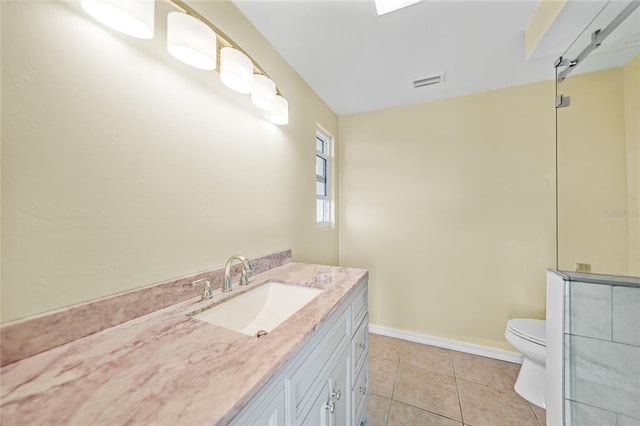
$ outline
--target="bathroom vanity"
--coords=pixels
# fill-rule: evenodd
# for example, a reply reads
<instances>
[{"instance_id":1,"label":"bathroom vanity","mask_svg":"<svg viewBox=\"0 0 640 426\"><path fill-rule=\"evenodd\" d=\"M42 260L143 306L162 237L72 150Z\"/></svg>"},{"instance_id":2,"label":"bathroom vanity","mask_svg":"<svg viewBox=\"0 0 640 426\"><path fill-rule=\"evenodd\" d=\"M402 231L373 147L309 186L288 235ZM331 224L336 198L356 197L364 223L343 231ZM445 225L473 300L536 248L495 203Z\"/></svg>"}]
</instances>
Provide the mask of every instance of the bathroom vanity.
<instances>
[{"instance_id":1,"label":"bathroom vanity","mask_svg":"<svg viewBox=\"0 0 640 426\"><path fill-rule=\"evenodd\" d=\"M363 414L368 394L368 327L367 282L362 282L350 297L343 301L332 315L263 388L231 423L235 425L277 425L281 424L344 425L358 425Z\"/></svg>"},{"instance_id":2,"label":"bathroom vanity","mask_svg":"<svg viewBox=\"0 0 640 426\"><path fill-rule=\"evenodd\" d=\"M137 290L140 294L125 293L2 326L3 342L2 352L5 363L0 371L1 401L0 412L2 425L45 424L253 424L268 425L291 424L326 424L359 425L368 395L368 345L367 270L290 262L290 251L275 259L251 260L258 268L246 287L234 286L230 293L220 292L222 271L216 270L206 273L213 286L213 299L203 301L191 283L203 274ZM317 296L261 338L251 336L197 319L196 315L273 281L322 290ZM98 324L102 318L112 318L118 309L127 314L163 297L167 292L186 292L187 298L79 338L75 334L65 341L65 331L83 324ZM44 346L35 354L20 357L25 343L29 342L29 353L40 343L29 337L38 329L49 346L49 336L57 333L58 345L51 348Z\"/></svg>"},{"instance_id":3,"label":"bathroom vanity","mask_svg":"<svg viewBox=\"0 0 640 426\"><path fill-rule=\"evenodd\" d=\"M547 273L547 317L546 402L547 424L573 426L592 424L613 425L640 425L640 320L640 278L634 278L550 270Z\"/></svg>"}]
</instances>

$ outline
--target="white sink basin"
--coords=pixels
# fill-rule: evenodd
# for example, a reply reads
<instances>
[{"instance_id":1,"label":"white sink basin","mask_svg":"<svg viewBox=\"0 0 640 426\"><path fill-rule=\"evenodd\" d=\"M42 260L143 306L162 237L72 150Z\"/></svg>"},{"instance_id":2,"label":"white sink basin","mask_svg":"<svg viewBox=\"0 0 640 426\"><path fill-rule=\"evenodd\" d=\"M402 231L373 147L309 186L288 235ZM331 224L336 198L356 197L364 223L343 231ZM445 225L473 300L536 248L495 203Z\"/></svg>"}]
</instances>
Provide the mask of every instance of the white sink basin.
<instances>
[{"instance_id":1,"label":"white sink basin","mask_svg":"<svg viewBox=\"0 0 640 426\"><path fill-rule=\"evenodd\" d=\"M260 330L269 332L280 324L317 296L322 290L314 288L292 285L279 282L268 282L237 297L221 303L195 315L194 318L219 326L253 336Z\"/></svg>"}]
</instances>

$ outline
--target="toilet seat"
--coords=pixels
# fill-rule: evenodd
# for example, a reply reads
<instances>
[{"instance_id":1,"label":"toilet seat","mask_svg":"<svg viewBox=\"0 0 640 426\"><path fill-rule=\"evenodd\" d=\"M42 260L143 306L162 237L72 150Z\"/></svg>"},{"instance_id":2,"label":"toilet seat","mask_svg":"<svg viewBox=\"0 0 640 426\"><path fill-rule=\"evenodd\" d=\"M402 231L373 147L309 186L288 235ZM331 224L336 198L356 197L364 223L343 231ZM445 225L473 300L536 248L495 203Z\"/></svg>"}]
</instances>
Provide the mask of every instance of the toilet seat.
<instances>
[{"instance_id":1,"label":"toilet seat","mask_svg":"<svg viewBox=\"0 0 640 426\"><path fill-rule=\"evenodd\" d=\"M515 335L530 342L546 347L546 323L544 320L528 319L512 319L508 321L507 326L508 330Z\"/></svg>"}]
</instances>

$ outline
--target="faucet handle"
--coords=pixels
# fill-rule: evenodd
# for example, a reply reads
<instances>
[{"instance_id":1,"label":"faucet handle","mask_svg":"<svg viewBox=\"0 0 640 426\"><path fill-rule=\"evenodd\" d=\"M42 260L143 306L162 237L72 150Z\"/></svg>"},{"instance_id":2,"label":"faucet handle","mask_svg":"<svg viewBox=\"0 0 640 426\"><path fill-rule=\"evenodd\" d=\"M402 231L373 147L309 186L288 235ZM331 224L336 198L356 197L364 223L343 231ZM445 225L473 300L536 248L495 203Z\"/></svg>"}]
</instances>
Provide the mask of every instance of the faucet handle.
<instances>
[{"instance_id":1,"label":"faucet handle","mask_svg":"<svg viewBox=\"0 0 640 426\"><path fill-rule=\"evenodd\" d=\"M250 260L243 256L239 256L242 262L242 272L241 279L239 283L240 285L244 286L248 285L248 279L247 272L248 272L253 270L253 266Z\"/></svg>"},{"instance_id":2,"label":"faucet handle","mask_svg":"<svg viewBox=\"0 0 640 426\"><path fill-rule=\"evenodd\" d=\"M212 299L213 295L212 289L211 286L211 280L208 278L204 278L195 281L191 283L192 286L204 282L205 284L203 288L203 291L201 300L207 300Z\"/></svg>"},{"instance_id":3,"label":"faucet handle","mask_svg":"<svg viewBox=\"0 0 640 426\"><path fill-rule=\"evenodd\" d=\"M243 266L242 271L242 273L240 283L240 285L244 286L248 285L247 268L246 270ZM248 271L251 271L253 269L248 269Z\"/></svg>"}]
</instances>

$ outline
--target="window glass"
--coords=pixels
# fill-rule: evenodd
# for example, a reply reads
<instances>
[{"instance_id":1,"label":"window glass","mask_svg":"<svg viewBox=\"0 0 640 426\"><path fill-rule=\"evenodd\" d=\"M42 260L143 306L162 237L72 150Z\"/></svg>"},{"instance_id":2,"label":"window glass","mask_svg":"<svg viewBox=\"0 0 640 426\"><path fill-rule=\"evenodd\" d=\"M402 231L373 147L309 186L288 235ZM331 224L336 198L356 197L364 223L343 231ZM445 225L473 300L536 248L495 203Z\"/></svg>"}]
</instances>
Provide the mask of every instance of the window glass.
<instances>
[{"instance_id":1,"label":"window glass","mask_svg":"<svg viewBox=\"0 0 640 426\"><path fill-rule=\"evenodd\" d=\"M316 136L316 223L319 228L327 227L331 227L331 166L331 145L332 137L321 129L317 129Z\"/></svg>"},{"instance_id":2,"label":"window glass","mask_svg":"<svg viewBox=\"0 0 640 426\"><path fill-rule=\"evenodd\" d=\"M326 176L327 160L319 156L316 156L316 174L318 178L326 178Z\"/></svg>"}]
</instances>

